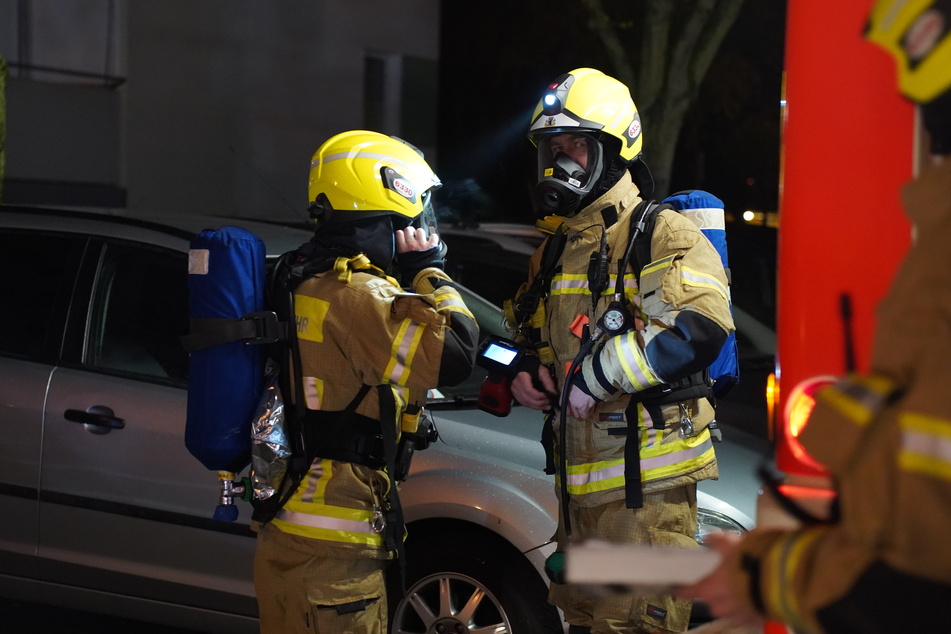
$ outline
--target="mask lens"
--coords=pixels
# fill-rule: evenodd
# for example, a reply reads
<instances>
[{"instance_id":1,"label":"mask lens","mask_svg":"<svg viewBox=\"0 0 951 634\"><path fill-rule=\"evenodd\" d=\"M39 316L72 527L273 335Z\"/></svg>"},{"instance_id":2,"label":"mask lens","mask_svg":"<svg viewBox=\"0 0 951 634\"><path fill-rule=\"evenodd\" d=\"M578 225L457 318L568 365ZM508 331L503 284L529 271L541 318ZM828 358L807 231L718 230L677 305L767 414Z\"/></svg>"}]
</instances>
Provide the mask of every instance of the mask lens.
<instances>
[{"instance_id":1,"label":"mask lens","mask_svg":"<svg viewBox=\"0 0 951 634\"><path fill-rule=\"evenodd\" d=\"M438 234L438 223L434 209L432 204L431 195L424 195L424 201L423 211L411 221L411 225L417 228L425 229L427 238L434 234Z\"/></svg>"},{"instance_id":2,"label":"mask lens","mask_svg":"<svg viewBox=\"0 0 951 634\"><path fill-rule=\"evenodd\" d=\"M591 180L599 164L599 143L592 135L584 133L557 133L544 136L538 144L539 157L539 181L546 179L554 179L583 191Z\"/></svg>"}]
</instances>

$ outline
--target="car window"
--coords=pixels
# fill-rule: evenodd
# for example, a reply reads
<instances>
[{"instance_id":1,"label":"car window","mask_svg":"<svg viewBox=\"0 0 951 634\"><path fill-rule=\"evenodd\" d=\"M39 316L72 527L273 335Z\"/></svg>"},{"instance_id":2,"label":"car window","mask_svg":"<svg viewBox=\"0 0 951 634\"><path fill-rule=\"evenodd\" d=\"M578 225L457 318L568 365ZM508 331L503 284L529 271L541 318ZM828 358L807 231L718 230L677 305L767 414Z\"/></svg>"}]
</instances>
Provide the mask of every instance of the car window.
<instances>
[{"instance_id":1,"label":"car window","mask_svg":"<svg viewBox=\"0 0 951 634\"><path fill-rule=\"evenodd\" d=\"M480 342L490 334L505 337L511 336L504 328L504 318L501 309L468 288L459 285L458 289L464 301L476 319L480 332L479 336ZM487 373L480 366L475 366L469 376L459 384L452 386L443 386L430 392L430 404L435 404L441 401L447 402L473 401L478 397L481 384Z\"/></svg>"},{"instance_id":2,"label":"car window","mask_svg":"<svg viewBox=\"0 0 951 634\"><path fill-rule=\"evenodd\" d=\"M185 254L139 245L108 243L103 250L93 291L85 363L90 367L180 382L187 380L188 357L179 339L188 327L186 259Z\"/></svg>"},{"instance_id":3,"label":"car window","mask_svg":"<svg viewBox=\"0 0 951 634\"><path fill-rule=\"evenodd\" d=\"M0 289L5 307L0 312L0 353L34 359L55 355L58 351L58 342L62 337L62 327L56 327L57 311L63 307L74 282L76 269L75 252L81 247L82 239L43 232L30 232L4 229L0 234Z\"/></svg>"}]
</instances>

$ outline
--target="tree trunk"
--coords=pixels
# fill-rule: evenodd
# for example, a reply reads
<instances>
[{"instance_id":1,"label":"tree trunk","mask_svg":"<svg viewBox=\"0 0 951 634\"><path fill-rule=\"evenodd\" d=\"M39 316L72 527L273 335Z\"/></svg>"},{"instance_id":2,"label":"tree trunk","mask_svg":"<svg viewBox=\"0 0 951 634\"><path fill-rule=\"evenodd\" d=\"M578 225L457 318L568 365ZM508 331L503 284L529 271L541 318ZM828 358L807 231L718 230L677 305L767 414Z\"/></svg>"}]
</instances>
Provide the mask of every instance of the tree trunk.
<instances>
[{"instance_id":1,"label":"tree trunk","mask_svg":"<svg viewBox=\"0 0 951 634\"><path fill-rule=\"evenodd\" d=\"M607 72L628 86L642 118L644 133L643 157L653 173L655 184L655 197L668 196L672 169L679 136L685 115L696 98L705 75L720 45L739 13L743 0L639 0L635 2L613 3L611 13L605 8L606 0L582 0L589 14L589 26L601 39L611 60L612 68ZM633 22L636 28L627 28Z\"/></svg>"}]
</instances>

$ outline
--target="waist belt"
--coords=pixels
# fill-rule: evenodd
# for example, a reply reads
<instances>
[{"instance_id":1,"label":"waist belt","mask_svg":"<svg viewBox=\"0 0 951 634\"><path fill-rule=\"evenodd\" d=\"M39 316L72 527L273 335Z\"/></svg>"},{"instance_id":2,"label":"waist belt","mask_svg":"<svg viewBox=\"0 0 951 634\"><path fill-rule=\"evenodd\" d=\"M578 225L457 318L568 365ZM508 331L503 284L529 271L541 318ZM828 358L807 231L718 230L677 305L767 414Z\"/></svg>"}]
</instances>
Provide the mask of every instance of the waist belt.
<instances>
[{"instance_id":1,"label":"waist belt","mask_svg":"<svg viewBox=\"0 0 951 634\"><path fill-rule=\"evenodd\" d=\"M303 433L306 447L311 458L317 457L358 464L375 469L382 469L386 463L381 425L380 421L358 414L352 414L342 426L332 424L340 417L340 412L329 412L308 410L304 417Z\"/></svg>"}]
</instances>

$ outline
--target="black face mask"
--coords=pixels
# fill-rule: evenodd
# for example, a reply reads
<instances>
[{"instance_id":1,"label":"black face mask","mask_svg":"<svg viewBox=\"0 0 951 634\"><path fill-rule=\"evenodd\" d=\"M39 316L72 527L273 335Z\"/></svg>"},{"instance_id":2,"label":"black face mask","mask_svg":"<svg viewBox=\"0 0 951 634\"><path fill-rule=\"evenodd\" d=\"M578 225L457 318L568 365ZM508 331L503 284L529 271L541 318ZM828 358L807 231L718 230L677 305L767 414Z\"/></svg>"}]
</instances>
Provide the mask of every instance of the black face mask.
<instances>
[{"instance_id":1,"label":"black face mask","mask_svg":"<svg viewBox=\"0 0 951 634\"><path fill-rule=\"evenodd\" d=\"M931 152L936 155L945 156L951 155L951 89L929 103L920 106L924 126L930 135L931 145Z\"/></svg>"},{"instance_id":2,"label":"black face mask","mask_svg":"<svg viewBox=\"0 0 951 634\"><path fill-rule=\"evenodd\" d=\"M338 251L342 255L349 257L362 252L369 258L372 264L387 272L395 257L395 241L393 224L390 215L382 215L355 222L333 224L327 225L316 232L315 239L321 244Z\"/></svg>"}]
</instances>

